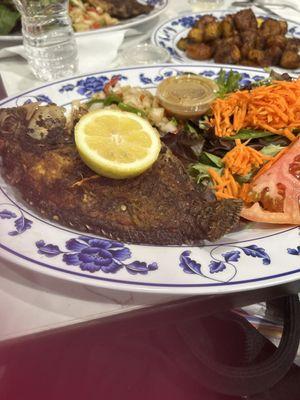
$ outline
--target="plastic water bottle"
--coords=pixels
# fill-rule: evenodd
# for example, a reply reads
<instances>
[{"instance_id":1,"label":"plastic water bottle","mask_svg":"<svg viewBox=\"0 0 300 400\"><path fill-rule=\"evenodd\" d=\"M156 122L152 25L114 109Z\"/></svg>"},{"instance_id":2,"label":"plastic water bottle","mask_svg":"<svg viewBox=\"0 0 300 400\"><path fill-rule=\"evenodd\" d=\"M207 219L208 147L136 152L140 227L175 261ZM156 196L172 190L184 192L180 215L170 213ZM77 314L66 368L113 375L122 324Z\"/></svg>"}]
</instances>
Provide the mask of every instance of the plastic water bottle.
<instances>
[{"instance_id":1,"label":"plastic water bottle","mask_svg":"<svg viewBox=\"0 0 300 400\"><path fill-rule=\"evenodd\" d=\"M21 14L22 22L23 44L28 62L35 76L39 79L45 81L49 81L74 74L78 68L77 48L73 30L68 12L68 0L14 0L17 8Z\"/></svg>"}]
</instances>

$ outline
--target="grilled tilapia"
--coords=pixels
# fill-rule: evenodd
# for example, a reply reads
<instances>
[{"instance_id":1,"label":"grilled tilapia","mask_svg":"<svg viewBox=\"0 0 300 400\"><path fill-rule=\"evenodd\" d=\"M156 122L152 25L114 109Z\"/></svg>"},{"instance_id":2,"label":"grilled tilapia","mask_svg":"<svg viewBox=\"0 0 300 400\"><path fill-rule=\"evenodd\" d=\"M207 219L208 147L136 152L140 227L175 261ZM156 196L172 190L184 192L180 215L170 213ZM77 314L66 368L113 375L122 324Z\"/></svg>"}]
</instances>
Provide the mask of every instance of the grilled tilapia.
<instances>
[{"instance_id":1,"label":"grilled tilapia","mask_svg":"<svg viewBox=\"0 0 300 400\"><path fill-rule=\"evenodd\" d=\"M63 108L54 105L44 106L32 104L22 107L7 109L0 109L0 151L3 161L2 174L7 182L18 189L27 203L45 217L75 229L131 243L164 245L199 244L205 239L214 241L231 230L237 224L242 203L237 200L208 200L206 194L200 191L189 176L181 161L164 145L158 159L150 169L140 176L126 180L114 180L96 175L80 159L74 143L73 132L68 129Z\"/></svg>"}]
</instances>

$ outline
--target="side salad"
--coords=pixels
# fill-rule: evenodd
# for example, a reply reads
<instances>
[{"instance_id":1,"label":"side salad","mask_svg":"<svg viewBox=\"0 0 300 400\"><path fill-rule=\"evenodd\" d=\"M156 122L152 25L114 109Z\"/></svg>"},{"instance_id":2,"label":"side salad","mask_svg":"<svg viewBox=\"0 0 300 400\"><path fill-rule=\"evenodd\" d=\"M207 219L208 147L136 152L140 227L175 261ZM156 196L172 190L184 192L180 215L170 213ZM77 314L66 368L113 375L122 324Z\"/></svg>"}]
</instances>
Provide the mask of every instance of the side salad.
<instances>
[{"instance_id":1,"label":"side salad","mask_svg":"<svg viewBox=\"0 0 300 400\"><path fill-rule=\"evenodd\" d=\"M74 31L78 32L101 28L101 27L113 25L118 23L118 19L111 17L107 10L108 8L106 3L102 1L74 0L69 0L69 13ZM10 33L21 29L20 20L20 14L16 9L12 0L2 0L0 4L0 35L6 35ZM51 4L51 0L45 0L45 6Z\"/></svg>"},{"instance_id":2,"label":"side salad","mask_svg":"<svg viewBox=\"0 0 300 400\"><path fill-rule=\"evenodd\" d=\"M241 199L244 204L241 216L249 220L267 223L300 224L300 79L293 79L287 74L280 75L272 72L268 78L244 87L240 86L242 76L237 72L231 71L227 73L221 69L217 80L219 91L207 114L192 120L181 120L167 114L155 95L144 89L127 86L120 86L117 75L105 86L103 91L95 95L85 103L73 103L72 125L84 114L94 109L107 107L119 109L135 113L147 119L159 132L162 140L182 161L192 177L203 190L209 189L217 199L232 198Z\"/></svg>"}]
</instances>

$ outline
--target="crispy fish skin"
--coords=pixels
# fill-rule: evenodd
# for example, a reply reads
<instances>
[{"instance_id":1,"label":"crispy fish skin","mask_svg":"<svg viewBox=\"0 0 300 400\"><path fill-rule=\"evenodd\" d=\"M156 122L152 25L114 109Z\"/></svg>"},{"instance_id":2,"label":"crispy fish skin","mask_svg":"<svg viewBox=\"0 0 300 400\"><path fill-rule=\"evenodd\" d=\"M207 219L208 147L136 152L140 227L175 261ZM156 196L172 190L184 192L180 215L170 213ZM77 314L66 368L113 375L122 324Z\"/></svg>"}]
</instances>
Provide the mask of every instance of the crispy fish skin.
<instances>
[{"instance_id":1,"label":"crispy fish skin","mask_svg":"<svg viewBox=\"0 0 300 400\"><path fill-rule=\"evenodd\" d=\"M61 107L53 106L37 107L33 113L24 108L0 109L0 151L3 161L3 169L2 174L9 183L19 189L25 201L44 216L61 224L83 231L131 243L165 245L199 244L205 239L214 241L232 230L239 220L241 202L236 200L207 201L190 178L182 164L167 147L163 147L158 159L150 169L138 177L124 180L115 180L95 175L81 160L76 149L73 137L66 128L66 122L61 112ZM37 138L36 132L32 132L32 126L42 127L40 138Z\"/></svg>"}]
</instances>

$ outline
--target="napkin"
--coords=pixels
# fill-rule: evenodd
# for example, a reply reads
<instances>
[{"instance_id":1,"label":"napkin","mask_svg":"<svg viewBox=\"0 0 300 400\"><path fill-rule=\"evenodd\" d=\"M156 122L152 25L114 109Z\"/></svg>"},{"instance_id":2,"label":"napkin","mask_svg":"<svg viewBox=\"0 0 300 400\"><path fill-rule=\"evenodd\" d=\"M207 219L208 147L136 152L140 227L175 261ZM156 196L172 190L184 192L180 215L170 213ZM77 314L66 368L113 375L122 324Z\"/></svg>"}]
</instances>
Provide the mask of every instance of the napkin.
<instances>
[{"instance_id":1,"label":"napkin","mask_svg":"<svg viewBox=\"0 0 300 400\"><path fill-rule=\"evenodd\" d=\"M101 68L109 66L116 57L119 49L124 39L126 29L109 33L97 33L85 36L76 37L78 49L79 66L78 73L86 73L93 72ZM23 45L19 45L0 49L0 59L11 57L18 55L25 58L25 53Z\"/></svg>"}]
</instances>

